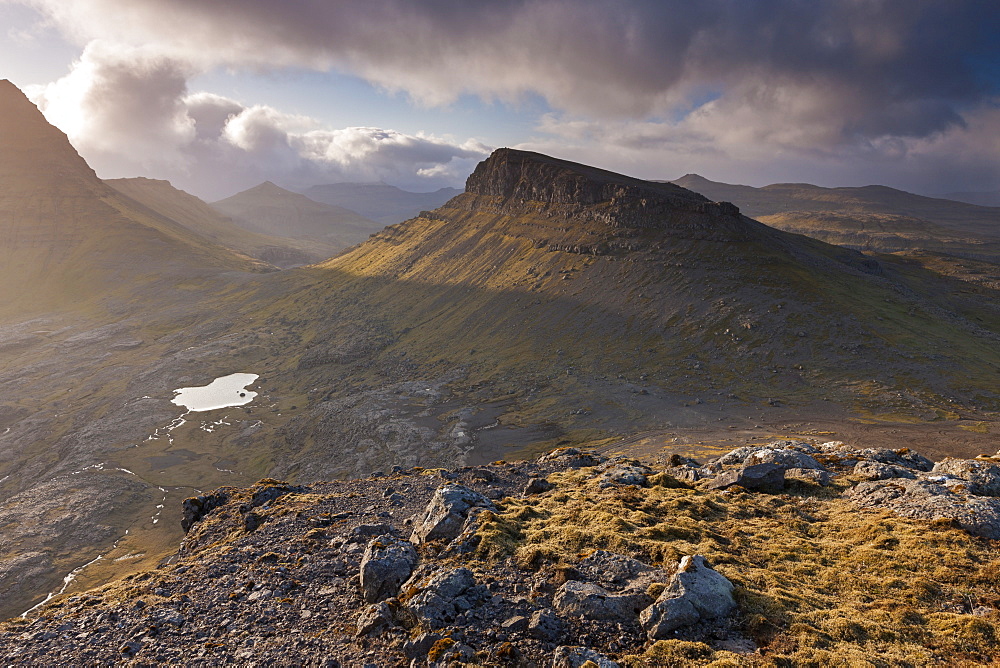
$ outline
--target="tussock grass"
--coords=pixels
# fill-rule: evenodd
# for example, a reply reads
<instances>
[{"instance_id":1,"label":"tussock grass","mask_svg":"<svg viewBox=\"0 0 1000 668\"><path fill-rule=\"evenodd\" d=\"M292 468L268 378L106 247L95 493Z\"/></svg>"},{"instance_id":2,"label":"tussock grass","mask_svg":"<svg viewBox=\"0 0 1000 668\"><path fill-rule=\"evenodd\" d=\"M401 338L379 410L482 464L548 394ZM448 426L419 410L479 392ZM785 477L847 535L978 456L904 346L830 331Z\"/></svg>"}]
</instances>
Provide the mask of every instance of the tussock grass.
<instances>
[{"instance_id":1,"label":"tussock grass","mask_svg":"<svg viewBox=\"0 0 1000 668\"><path fill-rule=\"evenodd\" d=\"M700 553L737 585L740 630L762 647L761 657L746 657L715 651L700 643L660 642L627 661L630 666L711 665L924 665L937 662L968 665L990 663L1000 649L1000 555L994 543L969 536L958 529L856 509L838 495L848 483L834 489L803 485L795 494L769 495L741 492L719 493L662 484L646 488L599 488L589 468L551 475L557 487L547 494L502 502L499 512L485 517L478 557L488 561L510 558L521 569L572 564L595 549L607 549L670 568L681 555Z\"/></svg>"}]
</instances>

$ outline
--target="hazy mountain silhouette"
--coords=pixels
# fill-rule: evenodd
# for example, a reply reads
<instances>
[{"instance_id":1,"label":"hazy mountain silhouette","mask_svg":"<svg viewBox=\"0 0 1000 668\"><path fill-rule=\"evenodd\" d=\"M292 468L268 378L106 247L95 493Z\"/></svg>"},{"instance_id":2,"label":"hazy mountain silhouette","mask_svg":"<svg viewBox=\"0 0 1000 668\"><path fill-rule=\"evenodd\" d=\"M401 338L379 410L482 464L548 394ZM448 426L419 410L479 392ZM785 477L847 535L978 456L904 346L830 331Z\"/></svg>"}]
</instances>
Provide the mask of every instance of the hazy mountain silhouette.
<instances>
[{"instance_id":1,"label":"hazy mountain silhouette","mask_svg":"<svg viewBox=\"0 0 1000 668\"><path fill-rule=\"evenodd\" d=\"M424 193L409 192L383 183L339 183L313 186L303 192L313 200L347 208L384 224L394 224L418 215L419 211L437 208L463 191L453 188L442 188L434 192Z\"/></svg>"},{"instance_id":2,"label":"hazy mountain silhouette","mask_svg":"<svg viewBox=\"0 0 1000 668\"><path fill-rule=\"evenodd\" d=\"M299 240L313 240L319 242L324 249L334 249L326 254L327 258L345 248L361 242L371 234L381 229L384 225L343 207L315 201L301 194L286 190L270 182L269 181L220 201L210 204L215 210L231 218L237 225L253 232Z\"/></svg>"}]
</instances>

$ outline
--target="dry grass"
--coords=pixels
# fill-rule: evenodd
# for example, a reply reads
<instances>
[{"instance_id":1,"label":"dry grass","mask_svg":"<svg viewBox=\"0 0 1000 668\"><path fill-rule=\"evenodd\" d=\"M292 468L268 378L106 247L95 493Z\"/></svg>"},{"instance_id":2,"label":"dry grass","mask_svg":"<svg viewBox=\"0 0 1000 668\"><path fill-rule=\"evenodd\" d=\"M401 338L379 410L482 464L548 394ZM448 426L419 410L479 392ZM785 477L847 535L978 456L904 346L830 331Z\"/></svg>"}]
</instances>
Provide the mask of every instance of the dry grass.
<instances>
[{"instance_id":1,"label":"dry grass","mask_svg":"<svg viewBox=\"0 0 1000 668\"><path fill-rule=\"evenodd\" d=\"M858 510L839 497L840 488L803 487L795 494L712 493L660 484L647 489L619 488L600 490L585 469L551 476L558 488L542 496L510 500L483 525L480 557L489 561L509 557L521 568L573 563L592 549L606 549L629 554L653 564L671 565L680 555L701 553L737 585L741 629L764 649L754 661L694 643L657 643L641 656L629 658L630 665L866 665L989 664L1000 650L1000 615L993 610L972 614L976 607L1000 608L1000 556L995 545L953 528Z\"/></svg>"}]
</instances>

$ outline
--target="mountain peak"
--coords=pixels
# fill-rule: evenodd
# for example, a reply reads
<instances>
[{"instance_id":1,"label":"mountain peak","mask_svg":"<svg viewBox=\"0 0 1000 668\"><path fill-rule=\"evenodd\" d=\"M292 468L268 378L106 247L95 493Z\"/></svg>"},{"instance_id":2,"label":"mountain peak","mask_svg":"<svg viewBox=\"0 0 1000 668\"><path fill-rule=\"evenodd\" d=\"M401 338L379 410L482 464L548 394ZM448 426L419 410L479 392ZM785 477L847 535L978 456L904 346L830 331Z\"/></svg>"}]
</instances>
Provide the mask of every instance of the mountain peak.
<instances>
[{"instance_id":1,"label":"mountain peak","mask_svg":"<svg viewBox=\"0 0 1000 668\"><path fill-rule=\"evenodd\" d=\"M532 152L501 147L492 153L490 157L479 164L467 180L466 191L474 194L529 201L537 201L558 204L575 204L590 205L627 196L682 199L692 202L708 202L703 196L672 184L646 181L597 168Z\"/></svg>"},{"instance_id":2,"label":"mountain peak","mask_svg":"<svg viewBox=\"0 0 1000 668\"><path fill-rule=\"evenodd\" d=\"M57 183L71 174L96 182L97 176L72 146L64 133L48 123L41 111L34 105L20 89L7 79L0 81L0 176L8 189L25 180L40 179L47 183Z\"/></svg>"}]
</instances>

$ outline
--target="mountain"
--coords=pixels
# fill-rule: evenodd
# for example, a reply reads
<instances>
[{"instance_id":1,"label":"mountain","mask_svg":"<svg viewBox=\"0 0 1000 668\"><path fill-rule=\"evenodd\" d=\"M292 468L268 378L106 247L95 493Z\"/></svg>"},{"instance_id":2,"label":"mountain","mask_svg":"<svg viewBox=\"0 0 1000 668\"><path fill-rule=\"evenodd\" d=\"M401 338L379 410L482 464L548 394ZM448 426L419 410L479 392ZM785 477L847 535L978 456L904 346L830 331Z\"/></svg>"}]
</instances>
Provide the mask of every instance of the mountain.
<instances>
[{"instance_id":1,"label":"mountain","mask_svg":"<svg viewBox=\"0 0 1000 668\"><path fill-rule=\"evenodd\" d=\"M36 107L9 80L0 81L0 281L5 297L0 307L0 315L42 311L64 305L80 305L118 293L125 284L133 289L156 283L164 292L174 290L162 280L166 277L189 280L226 270L258 270L262 266L213 243L165 217L155 215L102 182L78 154L63 133L48 124Z\"/></svg>"},{"instance_id":2,"label":"mountain","mask_svg":"<svg viewBox=\"0 0 1000 668\"><path fill-rule=\"evenodd\" d=\"M943 199L953 200L986 207L1000 207L1000 191L989 191L985 192L954 192L938 196Z\"/></svg>"},{"instance_id":3,"label":"mountain","mask_svg":"<svg viewBox=\"0 0 1000 668\"><path fill-rule=\"evenodd\" d=\"M19 613L66 585L68 594L155 566L175 551L182 537L176 511L181 499L224 486L249 486L261 478L280 477L298 485L417 466L432 470L527 458L552 448L585 443L627 453L682 447L687 456L776 437L822 434L868 447L922 446L933 456L969 456L996 446L1000 275L971 261L934 268L904 257L873 257L762 225L725 202L715 202L676 185L643 181L535 153L502 149L476 167L464 192L439 208L385 229L325 263L278 272L205 272L184 284L186 300L167 304L141 285L121 284L125 315L85 321L49 314L0 327L0 591L0 615ZM190 413L170 401L176 388L199 386L236 372L258 375L250 402L204 413ZM255 518L278 518L261 505ZM33 206L51 205L40 191Z\"/></svg>"},{"instance_id":4,"label":"mountain","mask_svg":"<svg viewBox=\"0 0 1000 668\"><path fill-rule=\"evenodd\" d=\"M383 225L342 207L314 201L303 195L286 190L268 181L257 186L210 205L217 211L229 217L240 227L258 233L294 239L316 241L326 248L334 248L338 251L361 242L371 234L381 229Z\"/></svg>"},{"instance_id":5,"label":"mountain","mask_svg":"<svg viewBox=\"0 0 1000 668\"><path fill-rule=\"evenodd\" d=\"M697 175L690 174L672 182L711 198L734 202L748 215L779 229L811 236L835 244L861 249L885 252L929 250L995 262L1000 261L1000 209L972 205L947 199L925 197L882 186L827 188L806 184L775 184L760 188L714 182Z\"/></svg>"},{"instance_id":6,"label":"mountain","mask_svg":"<svg viewBox=\"0 0 1000 668\"><path fill-rule=\"evenodd\" d=\"M409 192L383 183L339 183L313 186L304 191L305 195L316 201L339 206L358 212L385 225L398 223L418 215L420 211L436 209L453 197L458 195L463 191L453 188L442 188L434 192L424 193Z\"/></svg>"},{"instance_id":7,"label":"mountain","mask_svg":"<svg viewBox=\"0 0 1000 668\"><path fill-rule=\"evenodd\" d=\"M166 216L205 237L217 243L282 268L307 264L331 257L344 247L322 241L309 241L269 235L244 229L200 199L172 186L168 181L138 177L104 180L114 189L148 208L152 213Z\"/></svg>"},{"instance_id":8,"label":"mountain","mask_svg":"<svg viewBox=\"0 0 1000 668\"><path fill-rule=\"evenodd\" d=\"M876 421L910 413L920 422L958 415L949 405L993 411L999 406L993 378L1000 327L996 276L981 283L936 274L905 258L879 259L765 226L745 216L732 204L718 203L676 185L648 182L537 154L503 148L477 167L463 193L438 209L385 229L363 244L323 264L274 278L289 295L272 301L264 318L285 343L283 364L271 370L270 383L296 400L274 469L277 475L309 479L359 474L374 468L437 462L476 462L582 439L650 430L675 436L687 429L743 430L790 413L827 421L838 411ZM963 447L969 438L960 431L934 447ZM380 415L392 415L392 429L380 426ZM345 454L341 458L323 454L328 447ZM250 301L238 309L254 312Z\"/></svg>"}]
</instances>

